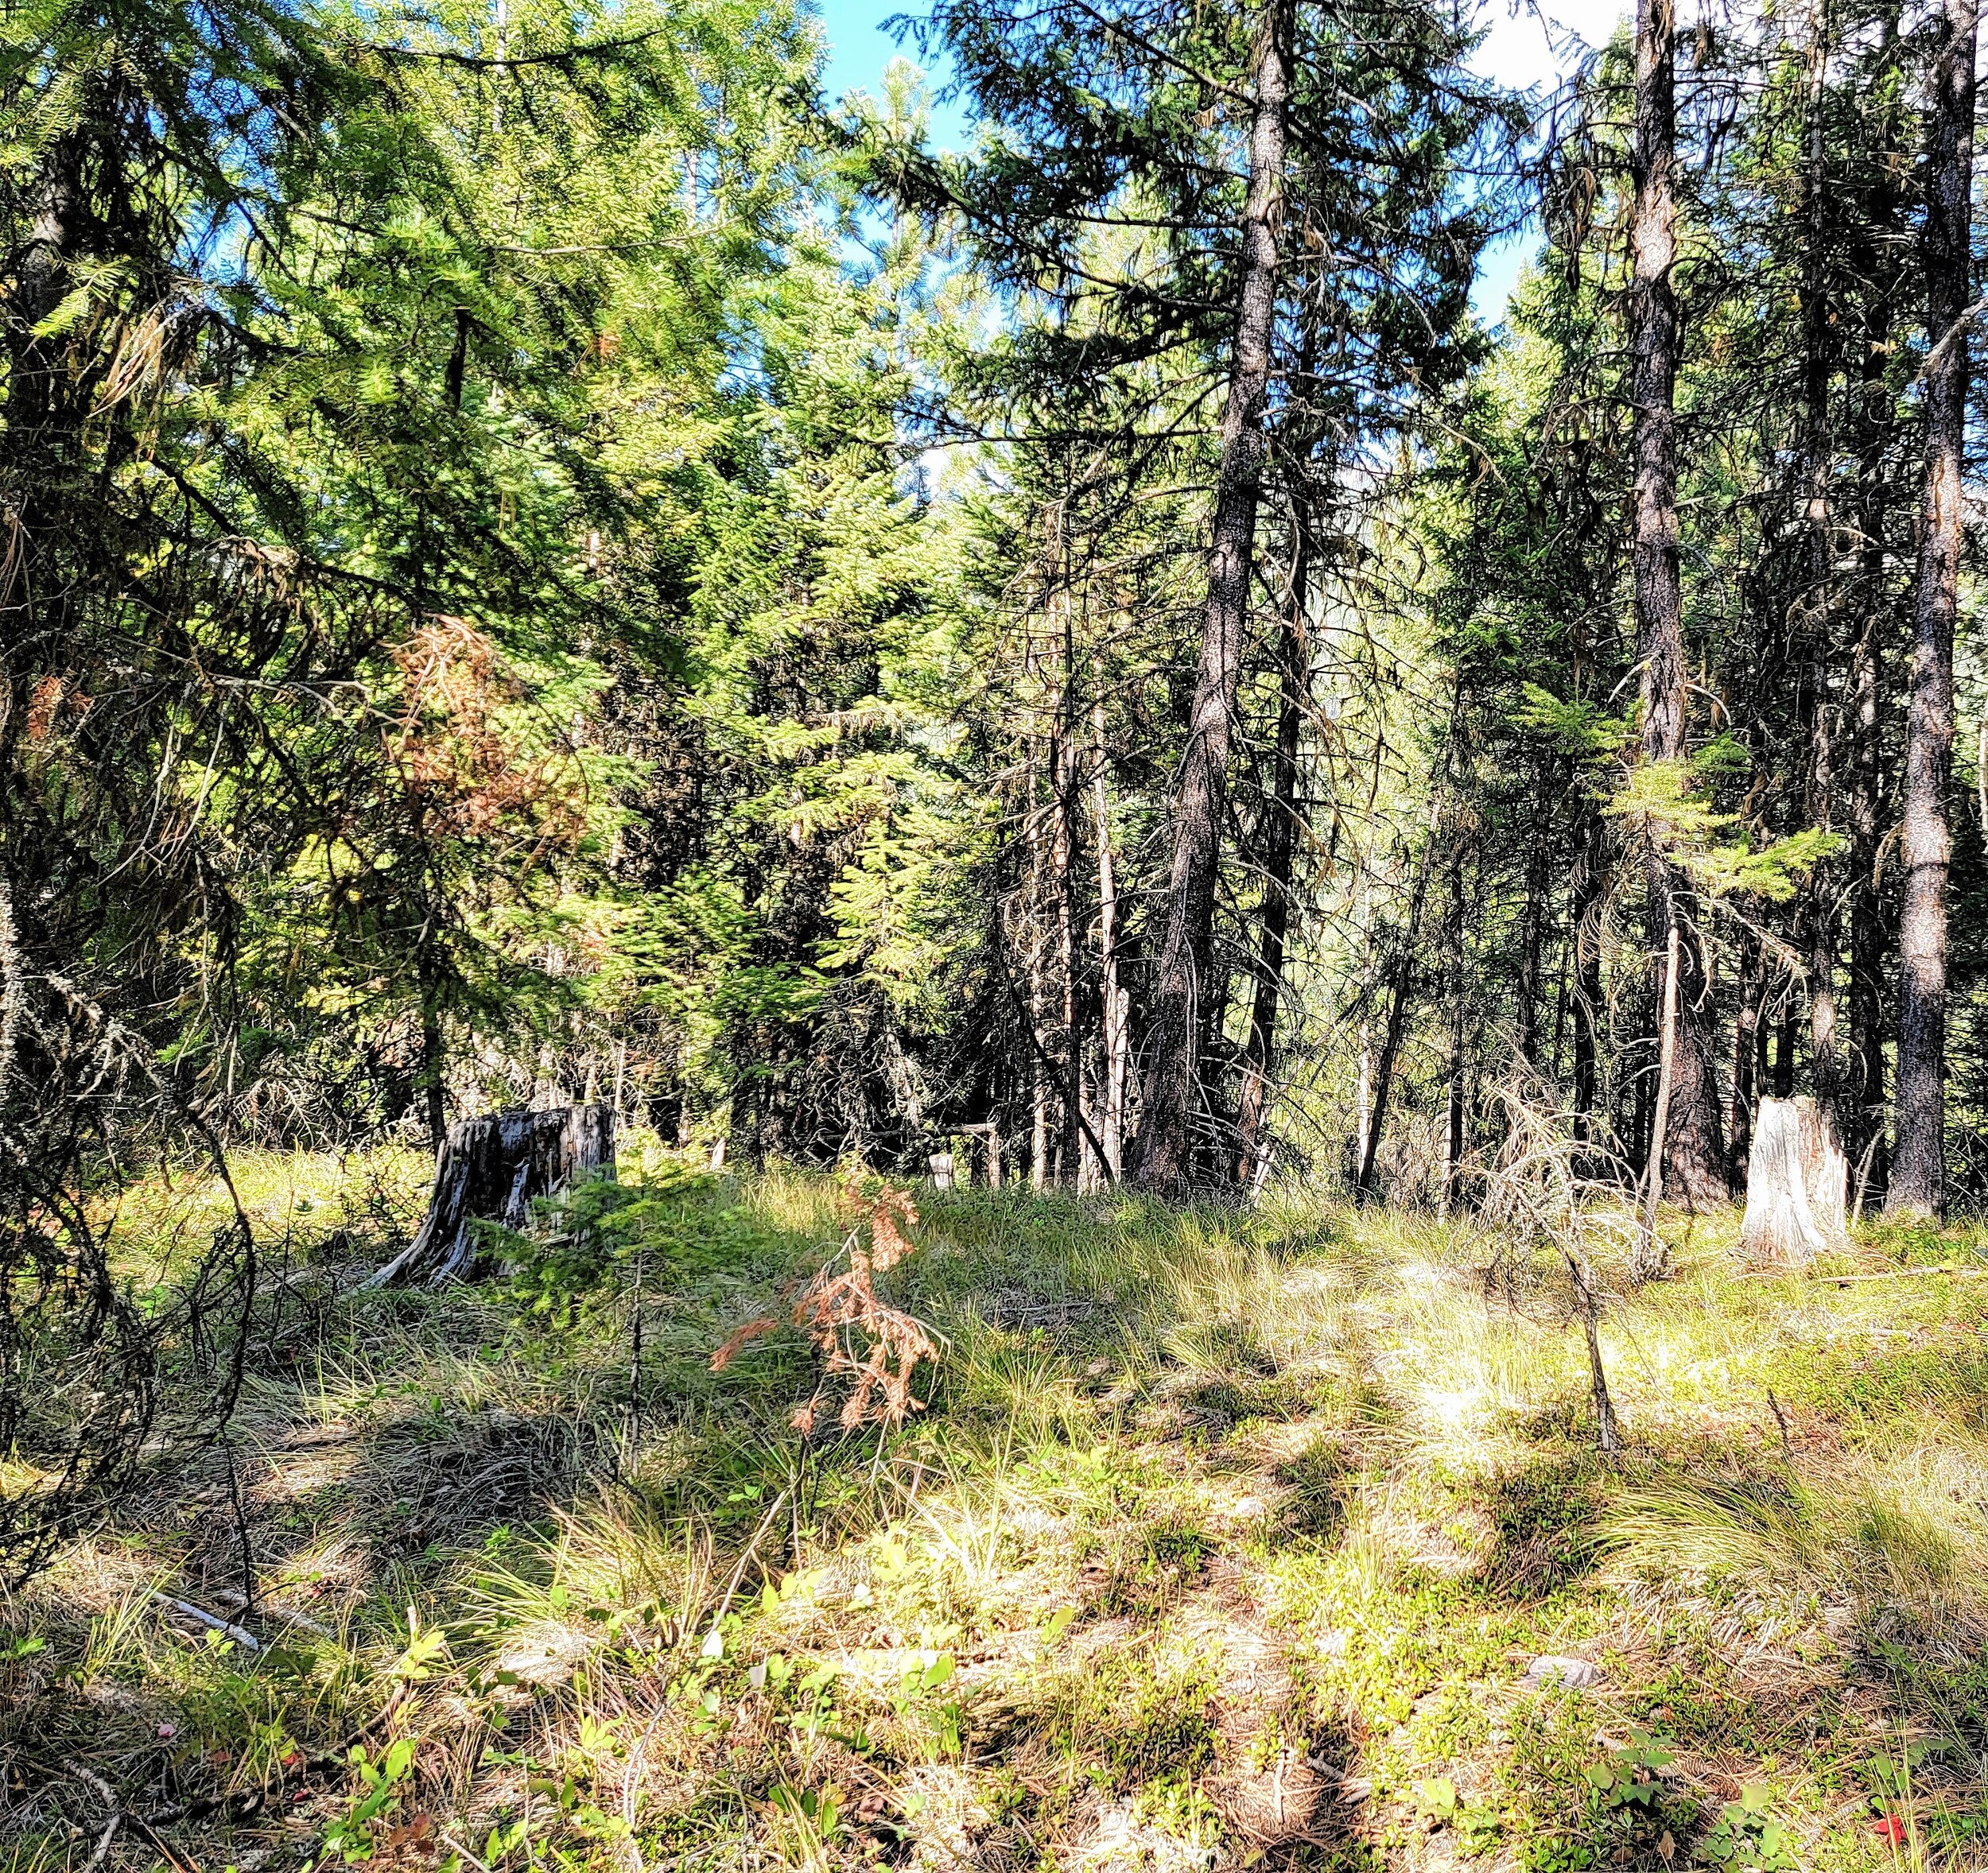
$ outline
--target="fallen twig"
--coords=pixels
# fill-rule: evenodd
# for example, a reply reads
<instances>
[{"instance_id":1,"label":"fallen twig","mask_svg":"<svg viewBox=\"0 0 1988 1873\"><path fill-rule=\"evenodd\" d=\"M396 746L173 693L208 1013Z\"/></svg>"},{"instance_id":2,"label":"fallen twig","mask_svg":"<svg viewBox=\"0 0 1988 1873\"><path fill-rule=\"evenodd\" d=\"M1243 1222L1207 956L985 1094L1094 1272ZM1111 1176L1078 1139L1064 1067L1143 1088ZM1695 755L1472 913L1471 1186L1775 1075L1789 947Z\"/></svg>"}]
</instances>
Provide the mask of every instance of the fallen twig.
<instances>
[{"instance_id":1,"label":"fallen twig","mask_svg":"<svg viewBox=\"0 0 1988 1873\"><path fill-rule=\"evenodd\" d=\"M271 1602L264 1601L253 1609L264 1620L274 1619L292 1625L328 1641L336 1641L336 1635L328 1627L309 1615ZM219 1603L238 1610L247 1607L246 1597L238 1591L216 1592L214 1596Z\"/></svg>"},{"instance_id":2,"label":"fallen twig","mask_svg":"<svg viewBox=\"0 0 1988 1873\"><path fill-rule=\"evenodd\" d=\"M173 1873L201 1873L197 1861L174 1850L146 1818L132 1812L125 1817L130 1825L144 1838Z\"/></svg>"},{"instance_id":3,"label":"fallen twig","mask_svg":"<svg viewBox=\"0 0 1988 1873\"><path fill-rule=\"evenodd\" d=\"M61 1759L61 1766L67 1773L90 1786L99 1796L107 1812L107 1817L91 1856L77 1873L92 1873L106 1859L123 1817L122 1810L108 1783L96 1773L71 1758Z\"/></svg>"},{"instance_id":4,"label":"fallen twig","mask_svg":"<svg viewBox=\"0 0 1988 1873\"><path fill-rule=\"evenodd\" d=\"M1879 1270L1831 1274L1793 1268L1774 1268L1745 1271L1738 1278L1749 1280L1790 1278L1839 1286L1866 1282L1943 1274L1966 1279L1988 1276L1988 1263L1971 1264L1945 1263L1933 1265L1920 1265Z\"/></svg>"},{"instance_id":5,"label":"fallen twig","mask_svg":"<svg viewBox=\"0 0 1988 1873\"><path fill-rule=\"evenodd\" d=\"M492 1873L485 1862L456 1840L446 1830L443 1830L439 1836L443 1844L482 1873Z\"/></svg>"},{"instance_id":6,"label":"fallen twig","mask_svg":"<svg viewBox=\"0 0 1988 1873\"><path fill-rule=\"evenodd\" d=\"M219 1632L249 1651L260 1651L262 1642L244 1627L195 1604L155 1588L151 1597L156 1601L211 1629Z\"/></svg>"}]
</instances>

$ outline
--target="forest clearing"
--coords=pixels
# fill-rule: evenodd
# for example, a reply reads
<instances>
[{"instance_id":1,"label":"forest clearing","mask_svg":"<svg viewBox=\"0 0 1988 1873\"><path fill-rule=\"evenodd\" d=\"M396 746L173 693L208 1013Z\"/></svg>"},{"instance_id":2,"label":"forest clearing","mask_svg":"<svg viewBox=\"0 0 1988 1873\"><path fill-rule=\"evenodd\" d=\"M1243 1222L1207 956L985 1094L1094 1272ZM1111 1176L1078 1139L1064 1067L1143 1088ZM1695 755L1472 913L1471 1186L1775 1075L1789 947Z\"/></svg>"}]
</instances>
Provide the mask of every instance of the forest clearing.
<instances>
[{"instance_id":1,"label":"forest clearing","mask_svg":"<svg viewBox=\"0 0 1988 1873\"><path fill-rule=\"evenodd\" d=\"M754 1340L714 1372L712 1351L826 1259L875 1203L817 1173L717 1177L638 1146L591 1257L566 1253L558 1216L506 1278L437 1292L365 1289L351 1278L410 1228L426 1182L421 1159L262 1155L237 1165L243 1200L278 1247L266 1328L227 1445L173 1487L139 1496L5 1607L8 1866L840 1867L1515 1868L1971 1867L1983 1851L1988 1472L1988 1286L1928 1266L1979 1254L1979 1233L1868 1230L1855 1251L1810 1275L1752 1279L1734 1259L1731 1214L1683 1220L1672 1278L1628 1294L1612 1266L1602 1341L1626 1448L1597 1453L1587 1364L1565 1270L1514 1259L1471 1225L1296 1202L1183 1212L1138 1198L920 1191L911 1250L882 1281L935 1339L905 1422L798 1432L791 1417L819 1379L816 1351L792 1330ZM147 1247L215 1220L213 1192L141 1192Z\"/></svg>"},{"instance_id":2,"label":"forest clearing","mask_svg":"<svg viewBox=\"0 0 1988 1873\"><path fill-rule=\"evenodd\" d=\"M7 0L0 7L0 1873L1988 1873L1988 662L1982 645L1988 216L1976 212L1979 0L944 0L880 21L868 0ZM859 27L898 48L872 70L845 63Z\"/></svg>"}]
</instances>

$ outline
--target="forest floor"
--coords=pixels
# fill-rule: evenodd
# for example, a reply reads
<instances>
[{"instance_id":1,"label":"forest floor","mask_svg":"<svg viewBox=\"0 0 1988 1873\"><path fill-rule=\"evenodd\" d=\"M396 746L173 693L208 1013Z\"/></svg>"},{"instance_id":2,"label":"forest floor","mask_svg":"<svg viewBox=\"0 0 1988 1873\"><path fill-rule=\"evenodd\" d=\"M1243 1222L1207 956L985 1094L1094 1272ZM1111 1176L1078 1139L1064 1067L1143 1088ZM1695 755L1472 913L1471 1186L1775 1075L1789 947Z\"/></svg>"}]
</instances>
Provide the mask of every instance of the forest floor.
<instances>
[{"instance_id":1,"label":"forest floor","mask_svg":"<svg viewBox=\"0 0 1988 1873\"><path fill-rule=\"evenodd\" d=\"M1285 1200L1237 1212L977 1191L921 1194L916 1247L883 1284L946 1340L917 1384L930 1406L897 1432L794 1429L815 1355L798 1333L769 1333L713 1372L711 1352L842 1239L837 1185L797 1173L715 1179L651 1154L609 1237L557 1230L511 1277L437 1294L356 1289L418 1212L426 1167L414 1154L244 1159L236 1181L284 1270L226 1453L138 1500L0 1611L0 1868L465 1869L901 1867L1180 1873L1262 1863L1367 1869L1985 1867L1988 1861L1988 1287L1982 1235L1864 1233L1833 1279L1749 1276L1734 1258L1734 1217L1669 1218L1676 1272L1630 1295L1612 1270L1602 1339L1628 1449L1597 1452L1585 1345L1565 1280L1459 1224ZM218 1216L214 1191L183 1181L126 1204L125 1240L153 1247Z\"/></svg>"}]
</instances>

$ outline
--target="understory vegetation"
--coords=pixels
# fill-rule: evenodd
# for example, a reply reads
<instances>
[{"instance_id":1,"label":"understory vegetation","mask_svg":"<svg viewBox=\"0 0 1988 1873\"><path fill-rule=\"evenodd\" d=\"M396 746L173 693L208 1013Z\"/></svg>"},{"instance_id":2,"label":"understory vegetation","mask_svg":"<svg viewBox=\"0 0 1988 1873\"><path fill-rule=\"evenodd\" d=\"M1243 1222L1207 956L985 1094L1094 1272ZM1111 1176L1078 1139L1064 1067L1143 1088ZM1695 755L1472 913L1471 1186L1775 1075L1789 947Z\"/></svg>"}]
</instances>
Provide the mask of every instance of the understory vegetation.
<instances>
[{"instance_id":1,"label":"understory vegetation","mask_svg":"<svg viewBox=\"0 0 1988 1873\"><path fill-rule=\"evenodd\" d=\"M1450 1222L1267 1192L1257 1208L1171 1208L1138 1195L888 1189L794 1170L724 1176L639 1135L624 1146L619 1184L585 1184L503 1243L501 1274L438 1293L359 1286L419 1213L428 1165L417 1154L238 1155L235 1192L272 1258L235 1417L200 1469L135 1498L0 1607L0 1867L1817 1867L1976 1866L1988 1836L1988 1374L1978 1231L1874 1225L1806 1275L1743 1271L1729 1212L1670 1216L1671 1278L1635 1287L1597 1251L1601 1341L1625 1449L1598 1455L1578 1295L1559 1256L1525 1257L1465 1214ZM836 1380L786 1309L842 1252L876 1256L875 1301L930 1332L903 1425L794 1420ZM235 1212L219 1182L192 1173L134 1187L118 1223L128 1266L169 1269Z\"/></svg>"},{"instance_id":2,"label":"understory vegetation","mask_svg":"<svg viewBox=\"0 0 1988 1873\"><path fill-rule=\"evenodd\" d=\"M1230 1873L1988 1872L1988 669L1981 649L1988 226L1973 215L1980 0L1594 6L1588 45L1517 0L930 0L868 87L830 92L861 9L789 0L7 0L0 7L0 1873Z\"/></svg>"}]
</instances>

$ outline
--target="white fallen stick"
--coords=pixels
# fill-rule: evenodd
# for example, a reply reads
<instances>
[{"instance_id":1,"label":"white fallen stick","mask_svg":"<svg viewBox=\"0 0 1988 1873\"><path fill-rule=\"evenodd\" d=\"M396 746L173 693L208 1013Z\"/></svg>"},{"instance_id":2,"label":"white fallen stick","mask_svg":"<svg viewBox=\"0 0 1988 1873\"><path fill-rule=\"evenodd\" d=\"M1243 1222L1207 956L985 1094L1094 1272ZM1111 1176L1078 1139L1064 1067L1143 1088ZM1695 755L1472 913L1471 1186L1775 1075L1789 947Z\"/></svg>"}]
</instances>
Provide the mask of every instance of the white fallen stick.
<instances>
[{"instance_id":1,"label":"white fallen stick","mask_svg":"<svg viewBox=\"0 0 1988 1873\"><path fill-rule=\"evenodd\" d=\"M254 1609L262 1618L279 1620L335 1642L337 1636L329 1627L307 1615L266 1600ZM221 1604L236 1608L246 1607L249 1603L239 1592L232 1590L214 1596Z\"/></svg>"},{"instance_id":2,"label":"white fallen stick","mask_svg":"<svg viewBox=\"0 0 1988 1873\"><path fill-rule=\"evenodd\" d=\"M249 1651L260 1651L262 1642L244 1627L187 1601L154 1588L152 1599L203 1626L219 1632Z\"/></svg>"}]
</instances>

